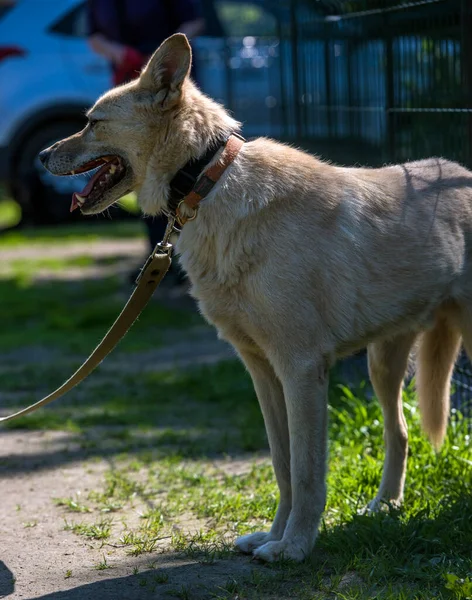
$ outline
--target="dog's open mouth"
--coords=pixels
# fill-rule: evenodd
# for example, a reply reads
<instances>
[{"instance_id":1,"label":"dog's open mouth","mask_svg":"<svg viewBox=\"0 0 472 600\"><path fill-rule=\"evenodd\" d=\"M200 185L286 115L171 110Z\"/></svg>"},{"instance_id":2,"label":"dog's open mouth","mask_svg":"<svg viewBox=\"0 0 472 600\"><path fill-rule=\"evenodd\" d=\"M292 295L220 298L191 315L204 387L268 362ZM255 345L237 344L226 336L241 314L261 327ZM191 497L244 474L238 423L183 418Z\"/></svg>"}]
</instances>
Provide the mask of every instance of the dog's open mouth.
<instances>
[{"instance_id":1,"label":"dog's open mouth","mask_svg":"<svg viewBox=\"0 0 472 600\"><path fill-rule=\"evenodd\" d=\"M110 191L114 187L123 179L126 173L126 165L120 156L111 155L98 158L86 163L79 168L71 172L72 176L78 174L93 170L100 167L93 175L83 190L79 193L74 192L70 209L71 212L77 208L85 206L90 207L98 203L106 192Z\"/></svg>"}]
</instances>

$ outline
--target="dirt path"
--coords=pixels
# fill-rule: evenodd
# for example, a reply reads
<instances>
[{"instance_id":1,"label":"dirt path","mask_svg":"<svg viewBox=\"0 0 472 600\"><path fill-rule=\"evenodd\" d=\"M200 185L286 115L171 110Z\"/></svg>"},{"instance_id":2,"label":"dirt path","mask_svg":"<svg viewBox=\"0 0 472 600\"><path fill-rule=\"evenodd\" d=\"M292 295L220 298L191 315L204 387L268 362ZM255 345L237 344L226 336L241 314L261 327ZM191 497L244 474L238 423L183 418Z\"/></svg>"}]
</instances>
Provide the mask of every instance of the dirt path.
<instances>
[{"instance_id":1,"label":"dirt path","mask_svg":"<svg viewBox=\"0 0 472 600\"><path fill-rule=\"evenodd\" d=\"M64 243L64 245L36 243L31 247L23 246L0 248L0 274L7 277L14 271L12 262L23 260L42 260L55 259L68 260L85 257L93 258L95 263L87 266L73 266L69 265L67 269L56 270L45 267L36 268L34 276L36 281L51 280L74 281L84 279L98 279L111 276L126 276L140 264L144 262L147 251L147 245L145 239L125 239L121 240L109 239L104 239L85 243L81 242Z\"/></svg>"},{"instance_id":2,"label":"dirt path","mask_svg":"<svg viewBox=\"0 0 472 600\"><path fill-rule=\"evenodd\" d=\"M54 505L53 498L81 495L85 497L89 491L100 487L103 472L111 466L107 460L88 462L77 451L68 434L59 432L8 432L2 434L0 453L0 472L2 484L2 501L0 507L0 596L11 599L104 600L180 597L206 599L220 587L225 586L229 579L250 575L253 570L268 570L244 557L235 556L228 560L220 560L210 565L203 565L194 560L182 557L164 547L160 551L135 557L128 555L123 549L88 541L64 529L65 523L58 508ZM54 468L56 454L70 452L75 453L75 461ZM36 465L51 464L50 468L34 470ZM102 570L96 568L105 561L111 568ZM241 469L241 459L235 467Z\"/></svg>"},{"instance_id":3,"label":"dirt path","mask_svg":"<svg viewBox=\"0 0 472 600\"><path fill-rule=\"evenodd\" d=\"M62 244L52 244L35 242L33 246L26 245L0 248L0 262L22 259L70 258L81 256L89 256L95 258L138 257L144 256L147 246L144 238L131 239L127 238L125 239L102 239L85 242L65 242Z\"/></svg>"}]
</instances>

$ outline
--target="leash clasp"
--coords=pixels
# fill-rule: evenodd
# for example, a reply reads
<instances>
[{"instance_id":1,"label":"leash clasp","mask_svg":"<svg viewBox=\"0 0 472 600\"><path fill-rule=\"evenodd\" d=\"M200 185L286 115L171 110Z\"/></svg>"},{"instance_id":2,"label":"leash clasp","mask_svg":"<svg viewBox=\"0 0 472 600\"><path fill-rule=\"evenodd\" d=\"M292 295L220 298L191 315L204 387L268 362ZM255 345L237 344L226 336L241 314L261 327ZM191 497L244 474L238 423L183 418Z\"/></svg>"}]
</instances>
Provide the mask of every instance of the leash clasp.
<instances>
[{"instance_id":1,"label":"leash clasp","mask_svg":"<svg viewBox=\"0 0 472 600\"><path fill-rule=\"evenodd\" d=\"M167 216L168 219L166 228L164 234L163 238L156 246L152 254L155 254L158 249L161 253L165 253L169 254L172 249L172 245L169 241L172 234L175 230L175 223L178 218L174 215L169 213Z\"/></svg>"},{"instance_id":2,"label":"leash clasp","mask_svg":"<svg viewBox=\"0 0 472 600\"><path fill-rule=\"evenodd\" d=\"M167 216L168 220L165 232L163 238L160 242L159 241L144 264L141 270L136 279L135 284L138 285L144 273L152 261L156 254L165 254L170 255L173 247L169 240L173 232L176 230L175 225L177 218L175 215L169 213Z\"/></svg>"}]
</instances>

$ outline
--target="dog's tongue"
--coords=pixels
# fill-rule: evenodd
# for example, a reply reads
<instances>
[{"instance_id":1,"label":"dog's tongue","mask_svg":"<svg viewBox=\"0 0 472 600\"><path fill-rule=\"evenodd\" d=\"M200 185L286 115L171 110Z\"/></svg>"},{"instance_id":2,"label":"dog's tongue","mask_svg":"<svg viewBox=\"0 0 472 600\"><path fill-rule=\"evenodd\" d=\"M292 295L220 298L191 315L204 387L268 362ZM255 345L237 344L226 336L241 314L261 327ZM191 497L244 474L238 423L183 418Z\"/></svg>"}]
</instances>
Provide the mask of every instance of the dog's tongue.
<instances>
[{"instance_id":1,"label":"dog's tongue","mask_svg":"<svg viewBox=\"0 0 472 600\"><path fill-rule=\"evenodd\" d=\"M75 191L72 196L72 200L70 208L70 212L72 212L81 205L80 204L77 199L77 195L79 195L82 197L87 197L93 189L95 183L102 173L109 168L109 164L106 163L95 173L87 183L83 190L78 194Z\"/></svg>"},{"instance_id":2,"label":"dog's tongue","mask_svg":"<svg viewBox=\"0 0 472 600\"><path fill-rule=\"evenodd\" d=\"M73 212L79 205L76 198L76 192L74 192L72 196L72 200L70 208L70 212Z\"/></svg>"}]
</instances>

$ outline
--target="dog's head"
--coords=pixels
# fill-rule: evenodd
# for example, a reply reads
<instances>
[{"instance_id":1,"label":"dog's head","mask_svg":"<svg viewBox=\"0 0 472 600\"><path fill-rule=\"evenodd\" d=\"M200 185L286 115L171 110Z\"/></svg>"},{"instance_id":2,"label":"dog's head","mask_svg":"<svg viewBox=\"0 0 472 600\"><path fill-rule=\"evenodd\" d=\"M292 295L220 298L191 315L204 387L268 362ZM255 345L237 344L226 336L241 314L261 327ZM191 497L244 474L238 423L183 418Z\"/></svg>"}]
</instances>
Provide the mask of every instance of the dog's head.
<instances>
[{"instance_id":1,"label":"dog's head","mask_svg":"<svg viewBox=\"0 0 472 600\"><path fill-rule=\"evenodd\" d=\"M84 190L73 195L71 210L79 206L83 214L94 214L102 211L130 191L137 191L141 206L147 214L156 214L166 206L170 178L190 159L200 155L212 141L238 128L237 124L222 107L203 95L190 80L191 50L187 38L182 34L175 34L166 40L153 55L137 80L106 92L87 113L88 123L82 131L56 143L41 152L40 157L45 167L55 175L72 175L89 171L95 171Z\"/></svg>"}]
</instances>

